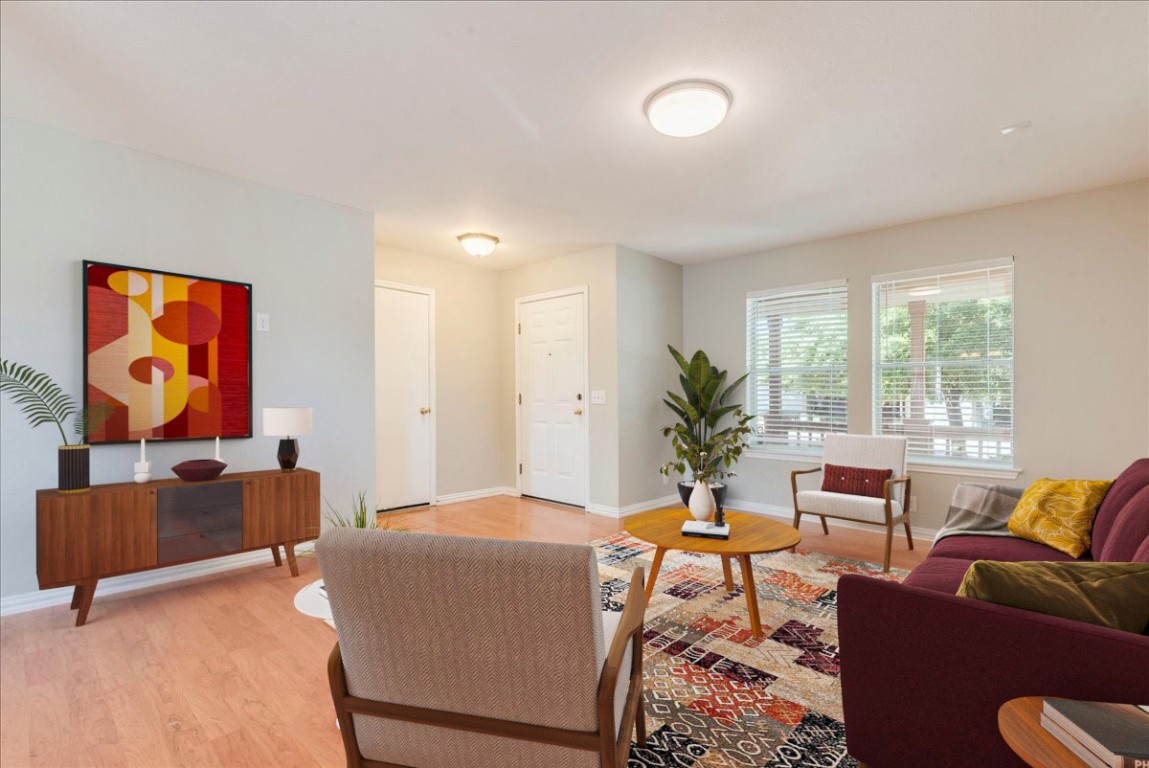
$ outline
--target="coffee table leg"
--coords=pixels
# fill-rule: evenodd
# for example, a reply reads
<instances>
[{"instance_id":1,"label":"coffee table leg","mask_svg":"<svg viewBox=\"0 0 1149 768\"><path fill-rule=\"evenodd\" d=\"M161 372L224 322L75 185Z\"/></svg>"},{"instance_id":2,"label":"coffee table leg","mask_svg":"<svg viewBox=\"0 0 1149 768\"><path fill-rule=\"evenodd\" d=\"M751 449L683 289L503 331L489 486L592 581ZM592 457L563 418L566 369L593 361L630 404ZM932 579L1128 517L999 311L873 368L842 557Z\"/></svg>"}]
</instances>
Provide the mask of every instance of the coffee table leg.
<instances>
[{"instance_id":1,"label":"coffee table leg","mask_svg":"<svg viewBox=\"0 0 1149 768\"><path fill-rule=\"evenodd\" d=\"M725 587L727 591L733 591L734 587L731 566L730 557L723 555L721 557L724 577L725 581Z\"/></svg>"},{"instance_id":2,"label":"coffee table leg","mask_svg":"<svg viewBox=\"0 0 1149 768\"><path fill-rule=\"evenodd\" d=\"M666 549L657 545L652 565L649 579L647 583L646 593L647 601L651 597L660 568Z\"/></svg>"},{"instance_id":3,"label":"coffee table leg","mask_svg":"<svg viewBox=\"0 0 1149 768\"><path fill-rule=\"evenodd\" d=\"M763 636L760 619L753 572L749 555L739 555L742 574L743 584L753 636L759 638Z\"/></svg>"}]
</instances>

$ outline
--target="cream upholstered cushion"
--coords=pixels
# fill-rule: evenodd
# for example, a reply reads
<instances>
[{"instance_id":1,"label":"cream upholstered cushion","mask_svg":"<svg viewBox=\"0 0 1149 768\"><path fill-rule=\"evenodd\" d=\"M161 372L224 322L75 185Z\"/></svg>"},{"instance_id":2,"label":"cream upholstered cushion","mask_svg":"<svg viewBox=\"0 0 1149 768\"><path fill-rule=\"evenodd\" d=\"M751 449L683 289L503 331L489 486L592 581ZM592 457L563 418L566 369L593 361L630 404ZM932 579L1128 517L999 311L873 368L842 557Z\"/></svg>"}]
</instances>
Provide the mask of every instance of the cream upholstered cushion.
<instances>
[{"instance_id":1,"label":"cream upholstered cushion","mask_svg":"<svg viewBox=\"0 0 1149 768\"><path fill-rule=\"evenodd\" d=\"M851 467L860 467L892 470L894 479L906 475L908 442L906 438L897 436L880 436L830 433L825 435L823 453L823 467L827 464ZM903 502L904 484L898 484L893 487L893 496L899 503ZM802 512L815 511L805 507L800 505ZM884 523L884 510L881 519Z\"/></svg>"},{"instance_id":2,"label":"cream upholstered cushion","mask_svg":"<svg viewBox=\"0 0 1149 768\"><path fill-rule=\"evenodd\" d=\"M597 728L596 691L607 648L596 560L591 547L423 534L334 528L324 532L316 546L341 647L349 693L364 698L558 728L592 731ZM522 768L541 765L597 766L599 756L592 752L354 714L360 750L365 758L421 767L458 766ZM616 719L620 718L630 664L626 664L616 694Z\"/></svg>"},{"instance_id":3,"label":"cream upholstered cushion","mask_svg":"<svg viewBox=\"0 0 1149 768\"><path fill-rule=\"evenodd\" d=\"M885 524L885 499L878 498L813 490L797 492L797 505L800 512L850 518ZM902 514L902 507L899 501L891 500L891 517L896 517Z\"/></svg>"}]
</instances>

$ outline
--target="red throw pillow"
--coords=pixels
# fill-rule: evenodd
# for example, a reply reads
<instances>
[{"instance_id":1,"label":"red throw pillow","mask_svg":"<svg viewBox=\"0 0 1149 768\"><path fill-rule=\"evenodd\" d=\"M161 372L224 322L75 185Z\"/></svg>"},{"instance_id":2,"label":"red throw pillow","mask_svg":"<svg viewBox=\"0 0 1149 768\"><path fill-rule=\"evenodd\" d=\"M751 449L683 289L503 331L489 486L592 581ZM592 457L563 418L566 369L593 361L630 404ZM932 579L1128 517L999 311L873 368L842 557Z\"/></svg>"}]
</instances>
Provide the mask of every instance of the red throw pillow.
<instances>
[{"instance_id":1,"label":"red throw pillow","mask_svg":"<svg viewBox=\"0 0 1149 768\"><path fill-rule=\"evenodd\" d=\"M822 491L864 496L879 498L884 498L884 483L893 477L893 471L889 469L850 467L825 464L823 474Z\"/></svg>"}]
</instances>

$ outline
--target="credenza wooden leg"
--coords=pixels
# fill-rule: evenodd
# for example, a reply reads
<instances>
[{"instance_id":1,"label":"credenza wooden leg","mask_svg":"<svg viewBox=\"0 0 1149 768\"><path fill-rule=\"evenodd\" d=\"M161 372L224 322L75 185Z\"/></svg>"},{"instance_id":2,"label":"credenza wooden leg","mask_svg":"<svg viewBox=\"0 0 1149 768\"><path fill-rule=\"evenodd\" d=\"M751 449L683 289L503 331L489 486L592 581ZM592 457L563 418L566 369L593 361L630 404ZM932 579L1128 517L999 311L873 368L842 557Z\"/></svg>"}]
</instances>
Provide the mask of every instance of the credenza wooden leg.
<instances>
[{"instance_id":1,"label":"credenza wooden leg","mask_svg":"<svg viewBox=\"0 0 1149 768\"><path fill-rule=\"evenodd\" d=\"M273 555L275 567L282 567L282 562L278 545L276 545L270 548Z\"/></svg>"},{"instance_id":2,"label":"credenza wooden leg","mask_svg":"<svg viewBox=\"0 0 1149 768\"><path fill-rule=\"evenodd\" d=\"M76 620L76 627L83 626L86 622L98 579L90 579L79 583L76 586L73 598L74 607L78 608Z\"/></svg>"},{"instance_id":3,"label":"credenza wooden leg","mask_svg":"<svg viewBox=\"0 0 1149 768\"><path fill-rule=\"evenodd\" d=\"M294 577L299 575L294 546L296 545L292 542L285 542L283 545L291 575Z\"/></svg>"}]
</instances>

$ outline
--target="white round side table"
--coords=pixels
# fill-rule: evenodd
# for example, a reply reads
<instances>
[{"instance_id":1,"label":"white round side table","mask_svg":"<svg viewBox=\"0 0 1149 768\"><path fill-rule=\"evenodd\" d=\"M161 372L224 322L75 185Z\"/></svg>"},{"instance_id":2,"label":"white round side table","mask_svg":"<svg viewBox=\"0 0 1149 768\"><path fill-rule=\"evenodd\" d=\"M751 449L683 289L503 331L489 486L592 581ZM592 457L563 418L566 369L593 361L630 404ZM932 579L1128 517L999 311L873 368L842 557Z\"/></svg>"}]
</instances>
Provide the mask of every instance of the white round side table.
<instances>
[{"instance_id":1,"label":"white round side table","mask_svg":"<svg viewBox=\"0 0 1149 768\"><path fill-rule=\"evenodd\" d=\"M323 580L319 579L302 588L294 597L294 607L302 614L315 618L331 621L333 617L329 601L323 588L324 584Z\"/></svg>"}]
</instances>

